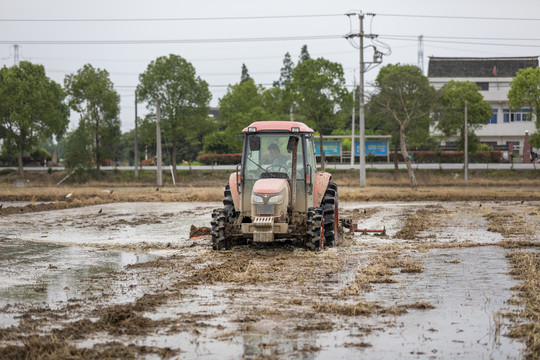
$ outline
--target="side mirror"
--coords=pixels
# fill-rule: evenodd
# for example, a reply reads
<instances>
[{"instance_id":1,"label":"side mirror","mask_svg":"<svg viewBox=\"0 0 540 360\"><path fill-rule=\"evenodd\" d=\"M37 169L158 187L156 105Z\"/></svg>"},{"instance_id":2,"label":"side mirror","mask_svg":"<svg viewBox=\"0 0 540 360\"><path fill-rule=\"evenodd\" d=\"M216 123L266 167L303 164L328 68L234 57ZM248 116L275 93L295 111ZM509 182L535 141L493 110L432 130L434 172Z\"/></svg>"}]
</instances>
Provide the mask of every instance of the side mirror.
<instances>
[{"instance_id":1,"label":"side mirror","mask_svg":"<svg viewBox=\"0 0 540 360\"><path fill-rule=\"evenodd\" d=\"M256 136L249 136L249 142L250 150L252 151L256 151L260 150L260 137Z\"/></svg>"},{"instance_id":2,"label":"side mirror","mask_svg":"<svg viewBox=\"0 0 540 360\"><path fill-rule=\"evenodd\" d=\"M297 145L298 143L298 137L294 136L290 136L288 140L287 147L287 151L292 152L294 148L294 145ZM296 141L296 144L295 143Z\"/></svg>"}]
</instances>

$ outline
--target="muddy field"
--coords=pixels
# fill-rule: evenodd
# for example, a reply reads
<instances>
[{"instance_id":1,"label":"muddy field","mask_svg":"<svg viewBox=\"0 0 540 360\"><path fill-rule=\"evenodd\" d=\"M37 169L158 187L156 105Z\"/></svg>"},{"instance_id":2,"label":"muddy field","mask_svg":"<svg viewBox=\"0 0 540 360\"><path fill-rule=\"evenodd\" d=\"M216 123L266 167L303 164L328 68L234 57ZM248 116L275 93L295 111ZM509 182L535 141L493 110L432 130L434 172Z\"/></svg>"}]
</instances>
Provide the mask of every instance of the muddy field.
<instances>
[{"instance_id":1,"label":"muddy field","mask_svg":"<svg viewBox=\"0 0 540 360\"><path fill-rule=\"evenodd\" d=\"M126 202L62 208L31 201L41 211L26 211L28 202L4 202L0 225L0 359L22 358L67 359L137 358L228 359L246 358L335 359L367 358L378 359L415 358L523 359L539 357L537 317L530 315L530 301L538 303L538 288L527 296L527 280L517 265L525 261L535 269L532 281L538 281L540 234L540 201L502 201L340 202L340 216L353 219L363 229L386 229L386 235L350 234L342 228L339 246L319 252L307 252L299 242L290 241L237 247L230 251L211 251L209 237L189 238L190 226L209 226L211 210L221 204L210 202Z\"/></svg>"}]
</instances>

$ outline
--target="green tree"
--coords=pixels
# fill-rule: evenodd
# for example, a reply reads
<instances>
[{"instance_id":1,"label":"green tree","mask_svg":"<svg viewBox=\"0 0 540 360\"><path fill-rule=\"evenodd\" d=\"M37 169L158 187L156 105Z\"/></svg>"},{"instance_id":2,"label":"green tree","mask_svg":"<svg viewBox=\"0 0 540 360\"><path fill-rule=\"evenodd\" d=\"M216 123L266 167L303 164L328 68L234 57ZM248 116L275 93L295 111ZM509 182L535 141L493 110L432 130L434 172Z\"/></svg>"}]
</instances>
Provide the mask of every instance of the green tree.
<instances>
[{"instance_id":1,"label":"green tree","mask_svg":"<svg viewBox=\"0 0 540 360\"><path fill-rule=\"evenodd\" d=\"M194 66L179 55L171 54L167 57L160 57L150 63L146 71L139 76L139 83L137 90L140 99L148 102L148 106L151 111L156 111L156 101L160 103L162 119L161 127L164 140L171 143L171 162L175 173L178 155L189 160L193 159L202 148L202 140L205 134L211 131L211 124L208 115L211 94L208 88L208 84L197 75Z\"/></svg>"},{"instance_id":2,"label":"green tree","mask_svg":"<svg viewBox=\"0 0 540 360\"><path fill-rule=\"evenodd\" d=\"M402 154L406 164L412 188L417 190L417 184L416 180L407 151L407 139L406 135L409 129L415 127L420 123L424 123L428 121L432 105L436 97L436 92L427 79L418 67L410 65L390 64L381 69L375 81L376 88L376 92L371 98L371 105L374 110L387 116L399 125L399 140Z\"/></svg>"},{"instance_id":3,"label":"green tree","mask_svg":"<svg viewBox=\"0 0 540 360\"><path fill-rule=\"evenodd\" d=\"M451 137L456 136L462 150L464 145L464 115L465 101L467 101L467 114L469 133L468 135L469 151L475 152L479 144L479 139L474 134L475 129L487 124L492 115L492 109L488 102L484 100L479 88L475 83L467 82L450 81L440 89L437 104L438 112L437 127L445 137Z\"/></svg>"},{"instance_id":4,"label":"green tree","mask_svg":"<svg viewBox=\"0 0 540 360\"><path fill-rule=\"evenodd\" d=\"M291 120L292 102L292 98L291 94L290 89L286 90L279 87L271 87L271 88L264 90L262 94L263 104L264 109L272 120Z\"/></svg>"},{"instance_id":5,"label":"green tree","mask_svg":"<svg viewBox=\"0 0 540 360\"><path fill-rule=\"evenodd\" d=\"M283 65L280 71L280 79L274 82L274 87L265 91L265 104L268 110L276 116L276 119L285 119L282 114L287 114L292 121L293 106L294 102L291 93L292 72L295 66L288 51L283 58Z\"/></svg>"},{"instance_id":6,"label":"green tree","mask_svg":"<svg viewBox=\"0 0 540 360\"><path fill-rule=\"evenodd\" d=\"M227 92L219 101L220 107L220 121L221 129L225 132L229 148L229 152L241 152L242 148L241 142L236 141L236 136L244 128L254 121L270 120L271 116L266 110L264 105L263 98L264 88L255 84L252 78L243 83L229 85Z\"/></svg>"},{"instance_id":7,"label":"green tree","mask_svg":"<svg viewBox=\"0 0 540 360\"><path fill-rule=\"evenodd\" d=\"M301 49L301 52L299 58L299 62L301 62L305 61L309 59L311 59L310 55L308 51L307 46L308 45L304 44Z\"/></svg>"},{"instance_id":8,"label":"green tree","mask_svg":"<svg viewBox=\"0 0 540 360\"><path fill-rule=\"evenodd\" d=\"M100 177L100 167L102 160L113 156L121 133L119 115L120 109L119 105L120 97L116 91L107 71L95 68L87 63L83 68L78 70L76 74L70 74L66 76L64 82L68 97L70 107L81 114L79 124L80 130L77 136L86 136L86 140L74 145L87 148L81 152L90 151L97 168L97 176ZM81 156L81 160L88 161L87 156Z\"/></svg>"},{"instance_id":9,"label":"green tree","mask_svg":"<svg viewBox=\"0 0 540 360\"><path fill-rule=\"evenodd\" d=\"M533 147L540 148L540 123L538 120L540 116L540 67L533 68L521 69L517 72L516 76L510 83L511 88L508 94L508 98L510 107L515 110L525 107L530 108L536 119L536 132L532 134L529 140Z\"/></svg>"},{"instance_id":10,"label":"green tree","mask_svg":"<svg viewBox=\"0 0 540 360\"><path fill-rule=\"evenodd\" d=\"M91 136L87 133L88 129L85 122L81 122L77 128L73 131L68 133L64 143L64 154L67 167L71 169L81 169L86 170L90 169L95 154L92 149L88 141Z\"/></svg>"},{"instance_id":11,"label":"green tree","mask_svg":"<svg viewBox=\"0 0 540 360\"><path fill-rule=\"evenodd\" d=\"M18 159L17 157L19 175L23 178L23 153L32 152L39 143L54 134L63 133L69 124L69 110L64 102L65 94L60 85L48 78L42 65L36 65L22 60L19 65L8 68L4 66L0 71L0 126L5 134L3 146L17 149Z\"/></svg>"},{"instance_id":12,"label":"green tree","mask_svg":"<svg viewBox=\"0 0 540 360\"><path fill-rule=\"evenodd\" d=\"M325 164L325 155L323 150L323 134L330 134L335 128L341 128L340 124L349 114L348 110L351 104L352 96L346 89L342 65L322 58L317 59L308 59L298 64L292 72L292 79L291 87L293 91L298 114L304 117L307 123L312 126L319 132L320 136L321 162Z\"/></svg>"},{"instance_id":13,"label":"green tree","mask_svg":"<svg viewBox=\"0 0 540 360\"><path fill-rule=\"evenodd\" d=\"M245 64L243 62L241 72L241 83L243 83L247 82L251 78L249 74L248 70Z\"/></svg>"},{"instance_id":14,"label":"green tree","mask_svg":"<svg viewBox=\"0 0 540 360\"><path fill-rule=\"evenodd\" d=\"M282 68L280 69L280 73L279 86L283 87L284 88L288 86L292 81L292 72L294 68L294 63L291 58L291 56L289 52L287 52L284 57L283 62Z\"/></svg>"}]
</instances>

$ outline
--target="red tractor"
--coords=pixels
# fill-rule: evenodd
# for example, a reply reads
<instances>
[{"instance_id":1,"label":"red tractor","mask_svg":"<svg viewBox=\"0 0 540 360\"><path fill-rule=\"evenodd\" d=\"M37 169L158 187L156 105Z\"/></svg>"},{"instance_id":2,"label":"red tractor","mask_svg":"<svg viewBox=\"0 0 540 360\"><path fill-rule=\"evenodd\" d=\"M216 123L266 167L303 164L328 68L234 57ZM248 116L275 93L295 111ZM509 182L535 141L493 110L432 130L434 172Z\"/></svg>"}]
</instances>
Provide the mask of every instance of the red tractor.
<instances>
[{"instance_id":1,"label":"red tractor","mask_svg":"<svg viewBox=\"0 0 540 360\"><path fill-rule=\"evenodd\" d=\"M237 244L253 242L272 242L277 239L301 239L307 248L314 250L322 250L326 246L335 246L338 240L338 189L336 183L330 182L332 174L322 171L317 171L313 134L313 130L301 122L281 121L260 121L251 124L243 130L244 138L242 162L230 176L224 191L223 208L213 210L212 218L212 246L214 250L228 249Z\"/></svg>"}]
</instances>

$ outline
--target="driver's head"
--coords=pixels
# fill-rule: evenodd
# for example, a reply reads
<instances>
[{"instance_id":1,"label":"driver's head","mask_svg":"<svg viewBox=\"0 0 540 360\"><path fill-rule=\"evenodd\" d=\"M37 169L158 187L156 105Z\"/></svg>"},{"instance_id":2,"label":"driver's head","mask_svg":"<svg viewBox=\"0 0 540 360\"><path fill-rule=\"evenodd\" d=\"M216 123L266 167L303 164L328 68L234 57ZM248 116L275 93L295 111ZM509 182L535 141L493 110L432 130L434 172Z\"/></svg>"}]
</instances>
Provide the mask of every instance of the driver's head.
<instances>
[{"instance_id":1,"label":"driver's head","mask_svg":"<svg viewBox=\"0 0 540 360\"><path fill-rule=\"evenodd\" d=\"M272 143L268 146L268 150L272 156L275 156L280 154L279 148L276 143Z\"/></svg>"}]
</instances>

